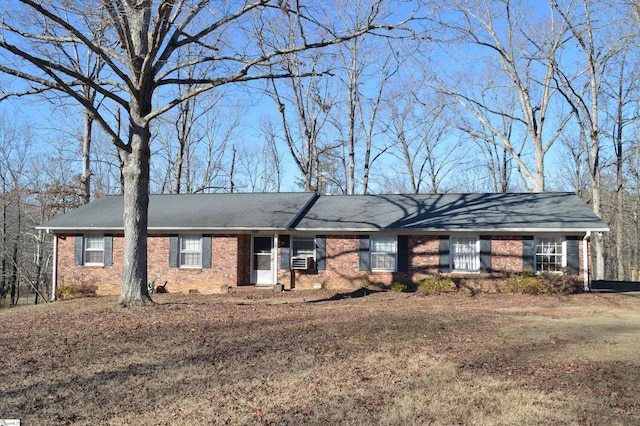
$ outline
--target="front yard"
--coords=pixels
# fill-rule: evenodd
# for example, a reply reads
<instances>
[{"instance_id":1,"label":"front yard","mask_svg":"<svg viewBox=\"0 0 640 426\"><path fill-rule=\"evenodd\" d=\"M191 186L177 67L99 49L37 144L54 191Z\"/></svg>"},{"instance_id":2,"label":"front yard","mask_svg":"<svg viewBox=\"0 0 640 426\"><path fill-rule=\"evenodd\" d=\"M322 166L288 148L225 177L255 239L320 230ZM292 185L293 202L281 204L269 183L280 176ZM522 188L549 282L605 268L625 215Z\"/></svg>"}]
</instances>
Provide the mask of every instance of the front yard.
<instances>
[{"instance_id":1,"label":"front yard","mask_svg":"<svg viewBox=\"0 0 640 426\"><path fill-rule=\"evenodd\" d=\"M0 311L0 419L22 419L24 424L137 424L418 424L640 424L640 298L618 295L584 294L568 296L531 296L515 294L481 294L474 297L459 293L429 296L391 292L370 294L364 297L328 300L334 294L323 291L273 293L269 291L245 291L213 296L165 294L154 296L160 306L138 309L115 309L115 298L89 298Z\"/></svg>"}]
</instances>

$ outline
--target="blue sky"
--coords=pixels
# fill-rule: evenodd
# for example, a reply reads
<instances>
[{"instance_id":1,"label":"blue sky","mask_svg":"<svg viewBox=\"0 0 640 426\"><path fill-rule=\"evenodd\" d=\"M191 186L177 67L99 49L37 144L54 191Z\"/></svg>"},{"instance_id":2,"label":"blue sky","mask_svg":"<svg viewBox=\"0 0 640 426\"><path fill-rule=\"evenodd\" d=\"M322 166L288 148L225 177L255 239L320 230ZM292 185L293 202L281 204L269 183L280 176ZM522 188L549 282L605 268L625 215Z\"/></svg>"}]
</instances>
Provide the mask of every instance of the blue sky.
<instances>
[{"instance_id":1,"label":"blue sky","mask_svg":"<svg viewBox=\"0 0 640 426\"><path fill-rule=\"evenodd\" d=\"M33 97L6 100L0 104L0 112L28 128L35 142L34 149L39 153L53 150L61 142L69 142L81 132L81 109L72 105L62 108L54 108L47 103ZM241 85L226 86L234 103L238 102L247 106L242 115L242 123L232 141L238 146L247 147L248 150L259 149L264 141L260 126L265 117L269 117L277 123L279 119L274 102L269 98L259 95L257 91L249 91ZM448 72L454 75L475 67L475 55L482 56L484 52L464 49L458 52L468 56L451 57L443 51L435 49L429 52L424 52L425 56L429 53L435 55L432 59L438 63L438 72ZM558 177L557 170L564 165L564 160L560 154L561 148L557 142L546 160L547 180L550 189L568 189L555 184L562 181ZM280 151L284 156L283 169L285 176L281 190L299 190L296 180L299 176L285 146L280 146ZM383 170L392 175L398 168L397 162L388 157L383 161L378 161L376 171L380 174ZM19 83L7 76L0 76L0 87L4 90L14 90ZM542 17L549 12L546 2L533 1L529 3ZM373 89L373 79L363 84L363 92ZM410 6L408 2L400 3L404 8L395 9L405 14ZM71 161L72 167L80 168L79 156L76 161ZM238 114L237 110L222 111L222 114ZM472 150L467 152L468 158L479 155ZM403 74L410 77L413 71L404 69ZM571 59L571 51L567 51L564 59ZM454 144L459 140L455 136L449 144ZM514 183L519 184L517 176L513 175ZM9 0L9 8L14 1Z\"/></svg>"}]
</instances>

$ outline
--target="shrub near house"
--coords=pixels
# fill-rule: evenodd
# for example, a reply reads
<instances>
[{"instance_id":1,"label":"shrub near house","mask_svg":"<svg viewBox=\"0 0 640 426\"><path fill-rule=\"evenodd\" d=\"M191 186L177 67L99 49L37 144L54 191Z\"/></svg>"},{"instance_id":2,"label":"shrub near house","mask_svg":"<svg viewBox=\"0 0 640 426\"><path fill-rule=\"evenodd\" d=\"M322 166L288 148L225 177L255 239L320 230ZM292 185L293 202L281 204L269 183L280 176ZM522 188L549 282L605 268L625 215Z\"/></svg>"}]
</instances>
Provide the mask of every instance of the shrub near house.
<instances>
[{"instance_id":1,"label":"shrub near house","mask_svg":"<svg viewBox=\"0 0 640 426\"><path fill-rule=\"evenodd\" d=\"M609 229L576 195L567 193L323 196L309 193L152 195L149 203L148 276L169 282L170 291L210 293L218 291L220 286L267 285L281 284L286 288L314 288L351 289L361 286L364 280L390 286L394 283L431 286L436 292L439 285L451 287L442 277L484 284L498 282L502 289L506 288L508 275L530 270L535 274L562 274L568 271L584 286L588 286L589 235L593 232L604 232ZM99 294L119 294L123 254L122 219L123 197L111 196L100 199L41 225L56 238L55 285L60 286L81 282L96 283ZM427 285L437 275L441 280Z\"/></svg>"}]
</instances>

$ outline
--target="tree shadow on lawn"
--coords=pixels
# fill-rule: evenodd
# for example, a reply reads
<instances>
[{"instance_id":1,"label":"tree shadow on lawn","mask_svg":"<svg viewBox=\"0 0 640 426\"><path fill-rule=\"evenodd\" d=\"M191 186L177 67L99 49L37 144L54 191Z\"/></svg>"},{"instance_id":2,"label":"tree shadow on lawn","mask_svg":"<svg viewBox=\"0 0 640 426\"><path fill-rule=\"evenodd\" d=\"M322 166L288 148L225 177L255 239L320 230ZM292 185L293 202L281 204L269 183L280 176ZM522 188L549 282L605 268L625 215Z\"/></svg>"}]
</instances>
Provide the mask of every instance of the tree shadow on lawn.
<instances>
[{"instance_id":1,"label":"tree shadow on lawn","mask_svg":"<svg viewBox=\"0 0 640 426\"><path fill-rule=\"evenodd\" d=\"M315 300L311 300L307 303L314 303L332 301L338 301L346 299L362 298L373 294L382 292L384 291L378 290L374 290L363 287L348 293L339 293L327 298Z\"/></svg>"}]
</instances>

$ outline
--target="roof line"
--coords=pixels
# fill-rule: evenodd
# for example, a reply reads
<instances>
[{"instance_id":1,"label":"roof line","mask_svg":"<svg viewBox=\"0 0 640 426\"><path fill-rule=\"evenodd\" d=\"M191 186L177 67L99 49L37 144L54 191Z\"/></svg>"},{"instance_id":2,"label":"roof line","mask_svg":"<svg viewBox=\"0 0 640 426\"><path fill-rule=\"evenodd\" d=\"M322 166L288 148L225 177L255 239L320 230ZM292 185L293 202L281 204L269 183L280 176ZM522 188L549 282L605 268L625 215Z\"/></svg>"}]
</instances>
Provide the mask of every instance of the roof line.
<instances>
[{"instance_id":1,"label":"roof line","mask_svg":"<svg viewBox=\"0 0 640 426\"><path fill-rule=\"evenodd\" d=\"M337 228L298 228L294 231L305 232L323 232L321 233L334 232L338 233L369 232L400 233L402 234L445 233L485 233L489 234L508 233L581 233L589 231L594 232L609 232L611 228L595 228L591 227L577 228L436 228L414 229L390 228L345 228L341 229Z\"/></svg>"},{"instance_id":2,"label":"roof line","mask_svg":"<svg viewBox=\"0 0 640 426\"><path fill-rule=\"evenodd\" d=\"M289 223L284 229L288 231L296 227L299 223L306 215L312 207L320 197L320 195L314 192L313 194L303 207Z\"/></svg>"},{"instance_id":3,"label":"roof line","mask_svg":"<svg viewBox=\"0 0 640 426\"><path fill-rule=\"evenodd\" d=\"M538 234L547 233L581 233L589 231L594 232L609 232L610 228L539 228L446 228L414 229L386 228L346 228L342 229L332 228L303 228L255 227L147 227L148 232L201 232L249 232L253 231L262 232L310 232L343 234L348 233L365 233L378 232L382 233L411 234L462 233L488 234L511 233L534 233ZM124 227L105 227L101 228L81 227L44 227L40 226L35 229L41 229L49 233L67 232L72 233L95 232L122 232Z\"/></svg>"}]
</instances>

